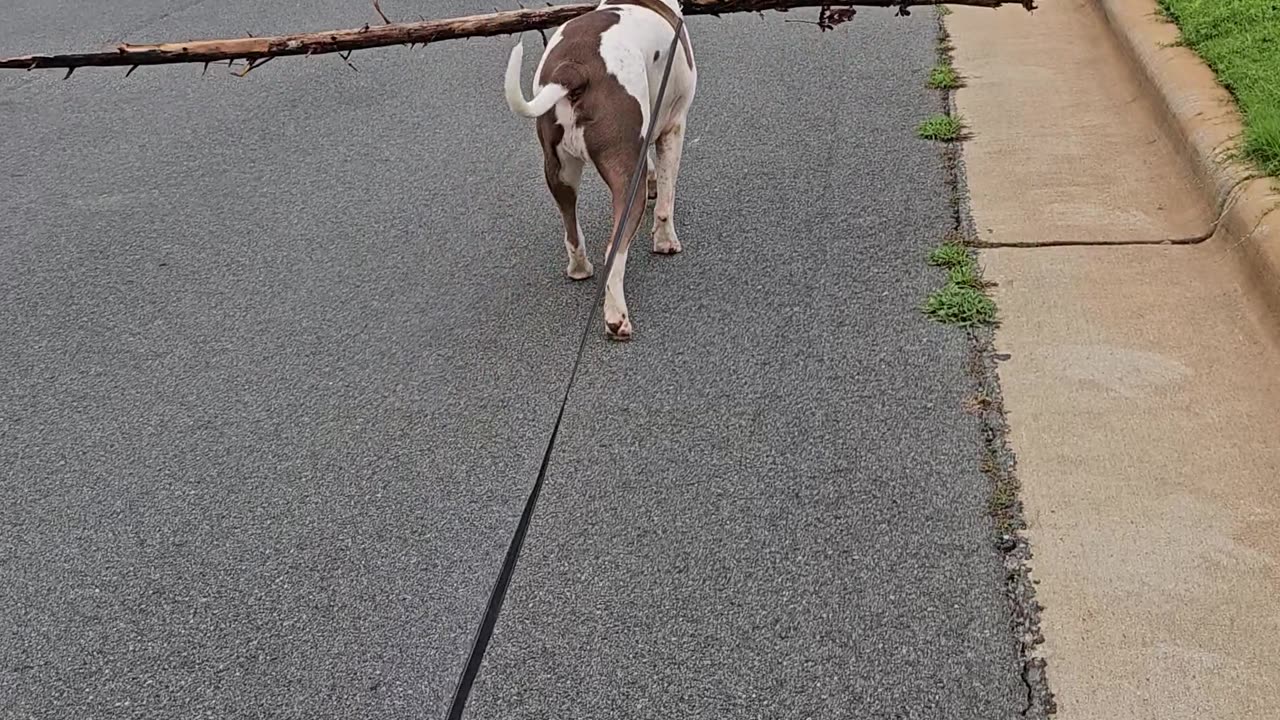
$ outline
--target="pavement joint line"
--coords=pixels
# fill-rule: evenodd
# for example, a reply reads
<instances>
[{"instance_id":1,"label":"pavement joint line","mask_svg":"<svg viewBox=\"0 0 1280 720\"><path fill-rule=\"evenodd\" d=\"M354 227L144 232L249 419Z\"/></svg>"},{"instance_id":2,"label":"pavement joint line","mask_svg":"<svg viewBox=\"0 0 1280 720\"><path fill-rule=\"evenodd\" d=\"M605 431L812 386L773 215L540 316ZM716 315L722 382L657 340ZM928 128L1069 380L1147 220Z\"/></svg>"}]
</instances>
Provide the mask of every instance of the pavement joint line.
<instances>
[{"instance_id":1,"label":"pavement joint line","mask_svg":"<svg viewBox=\"0 0 1280 720\"><path fill-rule=\"evenodd\" d=\"M1047 242L1027 241L992 242L975 239L965 243L970 247L981 249L1017 248L1030 249L1050 247L1112 247L1176 245L1198 245L1211 240L1218 232L1223 219L1231 209L1240 195L1239 188L1261 176L1249 175L1235 182L1227 194L1227 198L1218 211L1218 217L1210 224L1209 229L1199 234L1187 237L1156 240L1097 241L1051 241ZM1250 232L1245 235L1228 249L1232 249L1250 238L1266 218L1265 214L1254 225ZM948 96L947 107L949 113L951 105L950 98L951 91L946 91ZM1272 208L1280 207L1280 202Z\"/></svg>"},{"instance_id":2,"label":"pavement joint line","mask_svg":"<svg viewBox=\"0 0 1280 720\"><path fill-rule=\"evenodd\" d=\"M992 543L1004 568L1004 593L1010 615L1010 636L1015 648L1019 679L1025 689L1024 705L1017 716L1033 720L1045 720L1057 711L1056 701L1047 677L1047 661L1036 648L1044 642L1040 619L1042 607L1037 600L1030 562L1033 555L1029 541L1022 531L1026 526L1016 469L1016 454L1010 444L997 365L1000 360L994 345L994 326L966 329L969 351L968 375L972 392L988 400L975 408L981 434L981 472L989 480L988 515ZM973 249L981 246L974 242L978 235L970 210L961 143L947 143L941 151L954 233ZM953 62L950 38L946 25L946 14L935 10L939 44L939 58ZM941 89L944 111L950 113L955 109L955 89ZM1007 503L998 499L1007 493Z\"/></svg>"},{"instance_id":3,"label":"pavement joint line","mask_svg":"<svg viewBox=\"0 0 1280 720\"><path fill-rule=\"evenodd\" d=\"M996 242L974 240L967 243L969 247L984 249L1015 248L1026 249L1058 247L1121 247L1144 246L1177 246L1196 245L1206 242L1214 235L1214 230L1196 236L1181 238L1154 240L1131 240L1111 242L1107 241L1052 241L1040 242L1032 241L1020 242L1016 241Z\"/></svg>"}]
</instances>

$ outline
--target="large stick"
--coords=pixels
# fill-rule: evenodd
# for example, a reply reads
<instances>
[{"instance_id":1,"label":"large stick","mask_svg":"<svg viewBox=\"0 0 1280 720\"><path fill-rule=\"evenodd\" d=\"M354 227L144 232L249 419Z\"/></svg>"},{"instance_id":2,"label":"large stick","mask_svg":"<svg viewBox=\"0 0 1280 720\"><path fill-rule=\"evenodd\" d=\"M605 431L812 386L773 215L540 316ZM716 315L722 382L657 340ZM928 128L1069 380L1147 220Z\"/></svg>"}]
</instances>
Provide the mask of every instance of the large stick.
<instances>
[{"instance_id":1,"label":"large stick","mask_svg":"<svg viewBox=\"0 0 1280 720\"><path fill-rule=\"evenodd\" d=\"M359 28L267 37L204 40L146 45L120 45L113 51L49 55L31 55L0 59L0 68L19 69L66 68L69 74L76 68L90 66L136 66L177 63L207 63L241 59L249 62L246 72L274 57L331 53L349 53L354 50L406 44L425 44L460 38L502 35L556 27L595 8L594 4L572 4L445 19L366 26ZM950 4L994 8L1004 5L1018 5L1030 10L1034 8L1033 0L836 0L681 0L684 14L688 15L785 10L804 7L841 8L856 6L897 8L904 14L907 7ZM844 20L851 12L839 15L833 10L832 15Z\"/></svg>"}]
</instances>

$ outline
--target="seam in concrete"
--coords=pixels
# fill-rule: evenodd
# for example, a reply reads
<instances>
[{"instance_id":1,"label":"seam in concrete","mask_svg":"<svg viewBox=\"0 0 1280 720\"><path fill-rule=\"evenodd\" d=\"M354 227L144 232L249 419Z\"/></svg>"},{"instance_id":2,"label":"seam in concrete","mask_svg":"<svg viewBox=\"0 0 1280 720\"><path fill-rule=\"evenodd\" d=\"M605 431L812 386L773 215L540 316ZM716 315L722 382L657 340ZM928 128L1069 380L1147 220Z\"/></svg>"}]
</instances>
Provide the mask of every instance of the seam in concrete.
<instances>
[{"instance_id":1,"label":"seam in concrete","mask_svg":"<svg viewBox=\"0 0 1280 720\"><path fill-rule=\"evenodd\" d=\"M997 242L985 241L976 238L966 243L971 247L981 249L1006 248L1083 247L1115 247L1157 245L1194 245L1201 244L1216 237L1224 220L1232 210L1236 202L1245 195L1246 186L1252 181L1267 178L1252 172L1240 178L1227 189L1218 216L1210 225L1209 229L1197 235L1187 237L1152 240L1110 241L1020 241ZM1280 199L1277 199L1266 211L1259 216L1249 231L1232 244L1228 245L1224 252L1238 247L1254 235L1270 213L1280 209Z\"/></svg>"},{"instance_id":2,"label":"seam in concrete","mask_svg":"<svg viewBox=\"0 0 1280 720\"><path fill-rule=\"evenodd\" d=\"M1179 245L1196 245L1205 242L1214 235L1214 230L1194 237L1154 240L1136 240L1112 242L1108 241L1047 241L1043 242L1025 241L993 242L976 240L966 243L971 247L982 249L999 248L1024 248L1028 249L1054 247L1113 247Z\"/></svg>"},{"instance_id":3,"label":"seam in concrete","mask_svg":"<svg viewBox=\"0 0 1280 720\"><path fill-rule=\"evenodd\" d=\"M1021 500L1017 496L1019 486L1015 472L1016 460L1007 438L1008 432L996 366L993 328L974 328L967 331L969 350L969 375L974 396L985 399L970 411L978 417L982 434L981 470L991 483L989 507L993 545L1000 555L1005 573L1004 589L1010 613L1010 629L1017 647L1018 672L1026 693L1019 717L1034 720L1044 720L1056 711L1056 702L1048 684L1046 662L1036 648L1045 641L1040 628L1041 607L1036 600L1030 565L1032 555L1029 543L1022 531L1026 528ZM978 237L970 210L961 142L945 143L942 152L953 232L960 238L971 239ZM950 44L944 13L938 12L939 57L950 62ZM954 90L942 90L943 110L949 115L954 113Z\"/></svg>"}]
</instances>

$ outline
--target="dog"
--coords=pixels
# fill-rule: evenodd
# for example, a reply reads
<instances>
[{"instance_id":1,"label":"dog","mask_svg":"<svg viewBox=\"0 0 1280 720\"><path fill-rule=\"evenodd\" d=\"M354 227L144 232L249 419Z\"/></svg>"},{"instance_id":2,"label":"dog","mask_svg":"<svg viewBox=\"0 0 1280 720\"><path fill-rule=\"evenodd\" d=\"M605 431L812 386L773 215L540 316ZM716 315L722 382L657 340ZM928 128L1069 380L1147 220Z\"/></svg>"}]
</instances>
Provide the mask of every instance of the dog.
<instances>
[{"instance_id":1,"label":"dog","mask_svg":"<svg viewBox=\"0 0 1280 720\"><path fill-rule=\"evenodd\" d=\"M642 219L643 207L633 208L619 237L618 233L633 171L644 156L647 196L654 204L652 235L654 253L673 254L682 251L673 220L675 186L684 143L687 115L696 90L697 70L687 30L682 28L658 118L650 118L681 12L678 0L603 0L595 9L560 26L547 43L535 74L532 99L526 99L521 88L523 41L512 50L505 76L505 97L513 113L536 120L536 132L543 152L546 183L563 219L568 260L567 275L574 280L587 280L594 272L577 217L577 196L584 165L590 160L612 194L613 236L620 241L605 289L604 320L609 339L630 340L634 331L623 288L628 249ZM652 147L643 147L650 122L655 123Z\"/></svg>"}]
</instances>

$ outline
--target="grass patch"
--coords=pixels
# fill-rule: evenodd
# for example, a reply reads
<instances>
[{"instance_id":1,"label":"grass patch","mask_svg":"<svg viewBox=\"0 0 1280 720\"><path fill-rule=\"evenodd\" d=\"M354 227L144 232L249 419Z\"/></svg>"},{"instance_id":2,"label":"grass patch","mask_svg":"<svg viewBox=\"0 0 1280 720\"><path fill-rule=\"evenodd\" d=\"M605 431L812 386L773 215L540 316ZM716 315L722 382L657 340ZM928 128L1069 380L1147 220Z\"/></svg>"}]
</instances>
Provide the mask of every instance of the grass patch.
<instances>
[{"instance_id":1,"label":"grass patch","mask_svg":"<svg viewBox=\"0 0 1280 720\"><path fill-rule=\"evenodd\" d=\"M944 62L940 62L931 69L928 84L930 88L942 90L951 90L961 87L960 77L956 70L949 64Z\"/></svg>"},{"instance_id":2,"label":"grass patch","mask_svg":"<svg viewBox=\"0 0 1280 720\"><path fill-rule=\"evenodd\" d=\"M962 326L987 325L994 323L996 312L995 304L981 289L957 285L949 282L946 286L930 295L923 308L925 313L940 323Z\"/></svg>"},{"instance_id":3,"label":"grass patch","mask_svg":"<svg viewBox=\"0 0 1280 720\"><path fill-rule=\"evenodd\" d=\"M949 142L961 139L964 127L961 119L945 114L939 114L931 117L922 122L917 128L917 133L922 139Z\"/></svg>"},{"instance_id":4,"label":"grass patch","mask_svg":"<svg viewBox=\"0 0 1280 720\"><path fill-rule=\"evenodd\" d=\"M975 263L968 263L951 268L948 273L948 283L961 288L965 288L981 290L986 286L980 277Z\"/></svg>"},{"instance_id":5,"label":"grass patch","mask_svg":"<svg viewBox=\"0 0 1280 720\"><path fill-rule=\"evenodd\" d=\"M1219 80L1235 97L1244 116L1245 132L1241 153L1267 174L1280 176L1280 3L1275 0L1159 0L1161 12L1180 27L1184 44L1196 51L1216 73Z\"/></svg>"},{"instance_id":6,"label":"grass patch","mask_svg":"<svg viewBox=\"0 0 1280 720\"><path fill-rule=\"evenodd\" d=\"M948 240L930 252L929 261L932 265L949 269L972 263L972 259L967 248L962 244L952 240Z\"/></svg>"},{"instance_id":7,"label":"grass patch","mask_svg":"<svg viewBox=\"0 0 1280 720\"><path fill-rule=\"evenodd\" d=\"M970 252L963 244L948 240L930 253L930 263L947 269L947 283L927 298L922 309L928 316L942 323L964 326L991 324L995 321L996 307L985 291L986 285Z\"/></svg>"}]
</instances>

